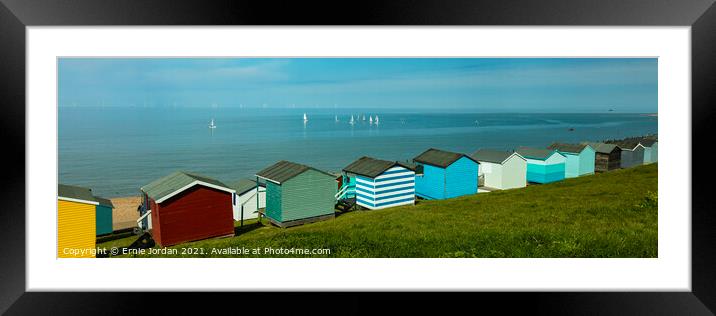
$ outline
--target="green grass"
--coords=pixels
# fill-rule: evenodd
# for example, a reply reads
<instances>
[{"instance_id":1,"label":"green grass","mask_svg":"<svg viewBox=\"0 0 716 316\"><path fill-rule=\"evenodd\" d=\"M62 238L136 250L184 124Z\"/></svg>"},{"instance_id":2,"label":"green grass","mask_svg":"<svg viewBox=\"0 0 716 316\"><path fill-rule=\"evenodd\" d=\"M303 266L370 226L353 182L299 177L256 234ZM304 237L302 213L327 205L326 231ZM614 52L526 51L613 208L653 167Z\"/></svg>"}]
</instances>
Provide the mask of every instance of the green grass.
<instances>
[{"instance_id":1,"label":"green grass","mask_svg":"<svg viewBox=\"0 0 716 316\"><path fill-rule=\"evenodd\" d=\"M162 256L169 257L223 257L211 252L212 248L241 247L263 249L267 247L277 248L330 249L330 255L236 255L231 257L513 257L657 257L657 164L582 177L544 185L532 185L527 188L487 193L440 201L421 201L416 205L369 211L359 211L342 214L332 220L285 229L269 226L266 219L263 225L256 222L246 224L236 237L203 240L170 247L179 251L179 255L124 255L144 257ZM97 245L101 247L127 246L137 237L131 237ZM181 255L182 248L200 248L203 254Z\"/></svg>"}]
</instances>

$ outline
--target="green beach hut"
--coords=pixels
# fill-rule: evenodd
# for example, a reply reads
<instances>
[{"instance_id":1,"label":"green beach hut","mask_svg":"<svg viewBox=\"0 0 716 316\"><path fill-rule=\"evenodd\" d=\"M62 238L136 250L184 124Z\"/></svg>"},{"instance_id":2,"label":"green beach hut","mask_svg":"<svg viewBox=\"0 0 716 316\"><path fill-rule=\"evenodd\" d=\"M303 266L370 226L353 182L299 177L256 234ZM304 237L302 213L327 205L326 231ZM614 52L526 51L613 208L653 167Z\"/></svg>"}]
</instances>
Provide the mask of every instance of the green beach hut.
<instances>
[{"instance_id":1,"label":"green beach hut","mask_svg":"<svg viewBox=\"0 0 716 316\"><path fill-rule=\"evenodd\" d=\"M556 150L566 157L565 170L565 178L571 178L578 177L584 175L594 174L596 150L587 144L577 144L557 143L553 143L547 149Z\"/></svg>"},{"instance_id":2,"label":"green beach hut","mask_svg":"<svg viewBox=\"0 0 716 316\"><path fill-rule=\"evenodd\" d=\"M256 175L258 183L265 182L266 192L266 207L263 213L273 224L282 227L287 227L334 218L337 189L336 176L309 166L287 161L280 161L260 171Z\"/></svg>"},{"instance_id":3,"label":"green beach hut","mask_svg":"<svg viewBox=\"0 0 716 316\"><path fill-rule=\"evenodd\" d=\"M99 203L96 207L96 236L102 235L109 234L113 232L113 220L112 215L114 206L110 200L95 196L95 201Z\"/></svg>"}]
</instances>

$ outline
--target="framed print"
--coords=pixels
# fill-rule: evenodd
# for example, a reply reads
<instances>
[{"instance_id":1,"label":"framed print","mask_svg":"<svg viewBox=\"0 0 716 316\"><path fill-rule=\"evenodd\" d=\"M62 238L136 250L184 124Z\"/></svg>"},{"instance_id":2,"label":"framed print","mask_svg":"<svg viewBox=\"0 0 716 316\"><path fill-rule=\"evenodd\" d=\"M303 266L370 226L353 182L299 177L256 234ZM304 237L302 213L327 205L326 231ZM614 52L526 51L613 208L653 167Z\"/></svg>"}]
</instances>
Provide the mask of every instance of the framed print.
<instances>
[{"instance_id":1,"label":"framed print","mask_svg":"<svg viewBox=\"0 0 716 316\"><path fill-rule=\"evenodd\" d=\"M2 307L8 313L128 311L133 301L160 300L157 293L56 293L61 292L213 291L218 292L343 291L445 291L482 292L474 299L496 305L496 298L522 301L545 313L710 313L714 307L714 219L706 195L710 170L697 146L710 143L715 11L711 3L568 2L510 5L464 2L400 4L373 4L340 14L320 14L310 5L289 4L277 15L270 5L241 2L201 5L191 2L153 3L4 1L1 8L4 121L9 146L4 239ZM347 301L354 312L379 297L356 293L327 301ZM266 292L255 297L224 293L225 298L265 302ZM293 297L283 307L300 305L306 299ZM146 307L168 312L181 305Z\"/></svg>"}]
</instances>

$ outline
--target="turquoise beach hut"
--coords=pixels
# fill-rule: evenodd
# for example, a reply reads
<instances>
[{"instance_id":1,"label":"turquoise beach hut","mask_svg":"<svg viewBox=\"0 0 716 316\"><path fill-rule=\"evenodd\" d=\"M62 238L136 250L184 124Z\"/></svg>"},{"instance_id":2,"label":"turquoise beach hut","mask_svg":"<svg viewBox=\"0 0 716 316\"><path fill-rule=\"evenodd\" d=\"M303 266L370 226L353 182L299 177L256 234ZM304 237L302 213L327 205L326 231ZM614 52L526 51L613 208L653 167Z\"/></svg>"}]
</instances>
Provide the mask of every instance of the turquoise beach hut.
<instances>
[{"instance_id":1,"label":"turquoise beach hut","mask_svg":"<svg viewBox=\"0 0 716 316\"><path fill-rule=\"evenodd\" d=\"M586 144L553 143L548 149L557 151L566 157L565 170L565 178L572 178L584 175L594 174L595 160L596 153L594 148Z\"/></svg>"},{"instance_id":2,"label":"turquoise beach hut","mask_svg":"<svg viewBox=\"0 0 716 316\"><path fill-rule=\"evenodd\" d=\"M113 232L113 223L112 212L114 207L111 200L102 198L100 197L94 196L95 201L99 203L96 206L96 236L102 235L109 234Z\"/></svg>"},{"instance_id":3,"label":"turquoise beach hut","mask_svg":"<svg viewBox=\"0 0 716 316\"><path fill-rule=\"evenodd\" d=\"M478 183L478 176L479 162L468 155L431 148L422 153L414 158L413 161L418 167L422 167L423 175L415 177L415 185L416 195L425 199L444 199L457 197L477 193Z\"/></svg>"},{"instance_id":4,"label":"turquoise beach hut","mask_svg":"<svg viewBox=\"0 0 716 316\"><path fill-rule=\"evenodd\" d=\"M534 183L549 183L563 180L565 177L565 171L566 157L555 150L539 149L535 148L521 147L515 151L527 160L527 181Z\"/></svg>"},{"instance_id":5,"label":"turquoise beach hut","mask_svg":"<svg viewBox=\"0 0 716 316\"><path fill-rule=\"evenodd\" d=\"M403 205L412 205L415 201L415 181L416 175L413 167L403 162L382 160L364 156L353 162L343 169L343 174L355 184L356 203L361 206L368 209L379 209Z\"/></svg>"},{"instance_id":6,"label":"turquoise beach hut","mask_svg":"<svg viewBox=\"0 0 716 316\"><path fill-rule=\"evenodd\" d=\"M658 141L655 139L651 139L645 138L640 141L640 143L644 148L644 158L643 163L648 164L658 162Z\"/></svg>"}]
</instances>

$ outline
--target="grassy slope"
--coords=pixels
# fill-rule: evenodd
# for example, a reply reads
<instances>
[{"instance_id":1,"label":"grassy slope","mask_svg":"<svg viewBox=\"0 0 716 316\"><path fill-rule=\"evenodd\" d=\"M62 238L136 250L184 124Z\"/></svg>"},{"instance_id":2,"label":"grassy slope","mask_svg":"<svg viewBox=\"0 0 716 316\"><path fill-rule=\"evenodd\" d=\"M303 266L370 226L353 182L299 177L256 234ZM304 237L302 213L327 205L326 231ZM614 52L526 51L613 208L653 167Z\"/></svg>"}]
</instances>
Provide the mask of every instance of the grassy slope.
<instances>
[{"instance_id":1,"label":"grassy slope","mask_svg":"<svg viewBox=\"0 0 716 316\"><path fill-rule=\"evenodd\" d=\"M329 248L333 257L657 257L657 165L653 164L544 185L535 185L522 189L480 194L443 201L420 201L419 205L372 211L353 212L341 215L332 220L287 229L251 224L233 238L212 239L179 245L173 248L198 247L207 249L209 254L212 247ZM107 247L130 244L135 238L127 238L98 245Z\"/></svg>"}]
</instances>

